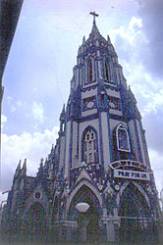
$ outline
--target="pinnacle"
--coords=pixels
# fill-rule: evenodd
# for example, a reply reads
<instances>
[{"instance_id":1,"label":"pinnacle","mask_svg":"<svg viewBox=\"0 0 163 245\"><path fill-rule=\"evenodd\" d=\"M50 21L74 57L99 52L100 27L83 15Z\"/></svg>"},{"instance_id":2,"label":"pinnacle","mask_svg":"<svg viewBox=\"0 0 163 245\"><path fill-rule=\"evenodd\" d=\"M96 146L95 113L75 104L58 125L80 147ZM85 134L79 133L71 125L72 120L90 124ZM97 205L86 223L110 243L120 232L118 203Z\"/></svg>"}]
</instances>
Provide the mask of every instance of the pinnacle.
<instances>
[{"instance_id":1,"label":"pinnacle","mask_svg":"<svg viewBox=\"0 0 163 245\"><path fill-rule=\"evenodd\" d=\"M90 34L91 38L92 36L95 37L99 36L100 34L100 33L96 24L95 20L94 19L92 29Z\"/></svg>"},{"instance_id":2,"label":"pinnacle","mask_svg":"<svg viewBox=\"0 0 163 245\"><path fill-rule=\"evenodd\" d=\"M21 160L19 160L19 162L17 166L17 170L20 170L21 168Z\"/></svg>"}]
</instances>

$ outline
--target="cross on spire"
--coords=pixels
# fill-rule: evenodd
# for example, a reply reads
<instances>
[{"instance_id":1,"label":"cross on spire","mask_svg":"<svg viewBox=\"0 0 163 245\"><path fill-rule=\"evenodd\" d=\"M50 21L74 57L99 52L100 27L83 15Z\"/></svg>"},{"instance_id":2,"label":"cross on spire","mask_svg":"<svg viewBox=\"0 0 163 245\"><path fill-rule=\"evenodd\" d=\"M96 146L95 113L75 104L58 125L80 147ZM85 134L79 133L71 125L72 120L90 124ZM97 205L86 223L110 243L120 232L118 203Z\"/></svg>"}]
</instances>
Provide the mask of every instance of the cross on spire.
<instances>
[{"instance_id":1,"label":"cross on spire","mask_svg":"<svg viewBox=\"0 0 163 245\"><path fill-rule=\"evenodd\" d=\"M99 14L98 14L94 11L89 13L91 14L90 15L94 16L93 17L93 21L95 24L95 18L99 16Z\"/></svg>"}]
</instances>

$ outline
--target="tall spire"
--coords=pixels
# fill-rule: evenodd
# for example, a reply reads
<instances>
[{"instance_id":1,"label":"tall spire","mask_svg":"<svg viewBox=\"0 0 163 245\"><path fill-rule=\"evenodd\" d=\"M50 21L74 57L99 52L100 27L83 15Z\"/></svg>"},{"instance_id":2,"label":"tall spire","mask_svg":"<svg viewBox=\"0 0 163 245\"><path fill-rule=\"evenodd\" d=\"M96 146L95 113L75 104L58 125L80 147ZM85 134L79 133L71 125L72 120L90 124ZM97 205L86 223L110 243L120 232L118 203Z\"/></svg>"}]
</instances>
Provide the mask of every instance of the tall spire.
<instances>
[{"instance_id":1,"label":"tall spire","mask_svg":"<svg viewBox=\"0 0 163 245\"><path fill-rule=\"evenodd\" d=\"M93 24L92 29L90 35L90 37L96 38L100 36L101 36L96 24L96 17L100 16L94 11L95 12L90 12L90 15L94 16L93 17Z\"/></svg>"},{"instance_id":2,"label":"tall spire","mask_svg":"<svg viewBox=\"0 0 163 245\"><path fill-rule=\"evenodd\" d=\"M89 13L91 14L90 15L94 16L93 17L93 23L95 26L96 23L95 18L99 16L99 14L98 14L94 11Z\"/></svg>"}]
</instances>

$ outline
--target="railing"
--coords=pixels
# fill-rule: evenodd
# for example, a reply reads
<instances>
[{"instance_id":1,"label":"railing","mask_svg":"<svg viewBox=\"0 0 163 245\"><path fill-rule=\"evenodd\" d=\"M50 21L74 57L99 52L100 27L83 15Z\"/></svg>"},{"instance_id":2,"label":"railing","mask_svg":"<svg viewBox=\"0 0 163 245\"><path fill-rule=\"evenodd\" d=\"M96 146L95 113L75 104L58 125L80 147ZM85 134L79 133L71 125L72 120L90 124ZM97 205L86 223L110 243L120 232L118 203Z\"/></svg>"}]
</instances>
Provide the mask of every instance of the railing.
<instances>
[{"instance_id":1,"label":"railing","mask_svg":"<svg viewBox=\"0 0 163 245\"><path fill-rule=\"evenodd\" d=\"M120 160L110 163L109 166L110 167L113 169L117 169L122 167L135 168L139 169L139 170L143 171L147 170L147 167L142 163L137 161L126 159L124 160Z\"/></svg>"}]
</instances>

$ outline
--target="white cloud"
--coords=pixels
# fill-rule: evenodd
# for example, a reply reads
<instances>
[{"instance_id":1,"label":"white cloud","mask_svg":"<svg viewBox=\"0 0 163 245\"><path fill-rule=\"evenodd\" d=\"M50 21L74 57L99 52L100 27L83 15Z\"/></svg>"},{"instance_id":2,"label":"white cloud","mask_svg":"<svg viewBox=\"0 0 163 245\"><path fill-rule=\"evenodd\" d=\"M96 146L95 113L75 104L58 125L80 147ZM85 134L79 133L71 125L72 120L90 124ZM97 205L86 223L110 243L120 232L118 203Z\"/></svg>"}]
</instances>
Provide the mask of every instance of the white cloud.
<instances>
[{"instance_id":1,"label":"white cloud","mask_svg":"<svg viewBox=\"0 0 163 245\"><path fill-rule=\"evenodd\" d=\"M127 78L127 83L130 84L133 91L136 96L141 114L144 116L152 112L156 113L159 108L163 106L163 95L162 80L158 78L153 78L152 74L147 71L143 63L139 47L148 45L149 41L144 33L143 28L143 23L142 19L134 16L129 21L127 26L120 26L119 28L112 30L111 35L112 33L113 40L117 46L118 53L120 54L119 57L121 57L120 62L123 65L125 77Z\"/></svg>"},{"instance_id":2,"label":"white cloud","mask_svg":"<svg viewBox=\"0 0 163 245\"><path fill-rule=\"evenodd\" d=\"M5 190L9 188L10 188L12 181L14 172L18 163L19 159L25 160L23 159L27 157L27 166L28 172L26 172L30 175L35 175L37 170L38 169L40 160L43 156L44 159L50 151L51 149L51 145L55 143L56 137L57 137L58 127L55 127L51 130L47 129L42 132L36 132L32 134L25 132L19 135L12 135L2 134L2 160L1 169L2 171L1 189Z\"/></svg>"},{"instance_id":3,"label":"white cloud","mask_svg":"<svg viewBox=\"0 0 163 245\"><path fill-rule=\"evenodd\" d=\"M12 113L16 112L19 108L23 108L22 107L24 104L25 103L20 100L16 100L14 97L8 96L6 98L6 101L9 106L9 108L11 112Z\"/></svg>"},{"instance_id":4,"label":"white cloud","mask_svg":"<svg viewBox=\"0 0 163 245\"><path fill-rule=\"evenodd\" d=\"M124 70L127 75L126 75L128 82L128 84L130 84L133 91L136 96L138 103L140 106L139 108L143 117L152 112L158 113L157 112L157 110L163 106L163 94L162 81L158 79L153 79L153 77L146 71L144 67L141 63L137 63L133 60L131 60L130 65L128 62L124 61Z\"/></svg>"},{"instance_id":5,"label":"white cloud","mask_svg":"<svg viewBox=\"0 0 163 245\"><path fill-rule=\"evenodd\" d=\"M152 149L149 149L149 154L151 162L151 166L154 171L154 175L157 189L160 193L161 189L163 189L163 165L162 167L163 159L163 155L162 155L156 151Z\"/></svg>"},{"instance_id":6,"label":"white cloud","mask_svg":"<svg viewBox=\"0 0 163 245\"><path fill-rule=\"evenodd\" d=\"M133 16L130 20L127 26L121 26L118 28L114 29L111 31L111 35L114 43L118 37L119 38L124 41L120 44L122 45L123 43L126 47L129 45L133 47L143 42L148 42L148 41L145 36L143 32L142 31L143 24L142 19L137 17Z\"/></svg>"},{"instance_id":7,"label":"white cloud","mask_svg":"<svg viewBox=\"0 0 163 245\"><path fill-rule=\"evenodd\" d=\"M3 130L7 121L7 117L6 116L2 114L1 117L1 130Z\"/></svg>"},{"instance_id":8,"label":"white cloud","mask_svg":"<svg viewBox=\"0 0 163 245\"><path fill-rule=\"evenodd\" d=\"M44 110L43 106L41 102L38 102L34 101L32 105L32 113L34 120L37 120L35 121L42 124L44 121Z\"/></svg>"}]
</instances>

